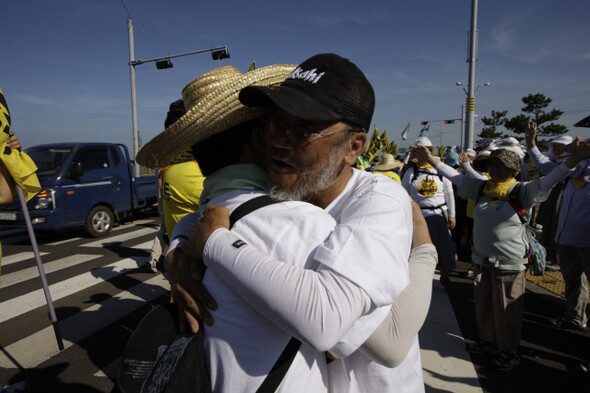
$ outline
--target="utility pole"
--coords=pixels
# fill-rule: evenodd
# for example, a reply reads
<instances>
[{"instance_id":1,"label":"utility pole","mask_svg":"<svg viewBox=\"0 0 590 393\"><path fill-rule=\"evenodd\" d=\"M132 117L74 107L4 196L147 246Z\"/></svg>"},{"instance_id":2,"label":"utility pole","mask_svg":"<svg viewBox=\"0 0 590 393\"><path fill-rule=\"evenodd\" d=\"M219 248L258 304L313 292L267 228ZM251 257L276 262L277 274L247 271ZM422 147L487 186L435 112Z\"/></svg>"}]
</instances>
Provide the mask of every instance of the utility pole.
<instances>
[{"instance_id":1,"label":"utility pole","mask_svg":"<svg viewBox=\"0 0 590 393\"><path fill-rule=\"evenodd\" d=\"M475 99L474 95L475 91L475 63L477 60L477 16L478 0L472 0L471 20L470 41L470 45L469 56L467 61L469 64L469 74L468 87L465 110L466 112L466 130L464 143L463 147L472 149L474 144L474 125L475 103Z\"/></svg>"},{"instance_id":2,"label":"utility pole","mask_svg":"<svg viewBox=\"0 0 590 393\"><path fill-rule=\"evenodd\" d=\"M460 148L460 152L462 152L466 150L466 148L464 148L465 144L464 137L465 139L465 114L464 105L462 105L461 108L461 129Z\"/></svg>"},{"instance_id":3,"label":"utility pole","mask_svg":"<svg viewBox=\"0 0 590 393\"><path fill-rule=\"evenodd\" d=\"M131 97L132 107L133 149L133 154L132 158L134 161L134 176L139 177L139 165L135 162L135 158L139 149L139 140L137 122L137 108L136 95L135 74L134 61L135 63L134 46L133 26L133 22L130 18L127 20L128 24L129 50L130 80L131 80Z\"/></svg>"},{"instance_id":4,"label":"utility pole","mask_svg":"<svg viewBox=\"0 0 590 393\"><path fill-rule=\"evenodd\" d=\"M131 86L132 118L133 136L133 155L132 159L134 162L134 175L139 177L139 166L135 161L135 159L140 147L140 140L137 122L137 102L136 95L135 72L135 66L150 62L156 62L157 69L173 68L173 64L169 60L173 58L207 52L212 52L212 56L213 60L220 60L231 57L226 46L222 46L201 50L151 59L143 60L136 60L134 53L133 20L128 18L129 55L129 59Z\"/></svg>"}]
</instances>

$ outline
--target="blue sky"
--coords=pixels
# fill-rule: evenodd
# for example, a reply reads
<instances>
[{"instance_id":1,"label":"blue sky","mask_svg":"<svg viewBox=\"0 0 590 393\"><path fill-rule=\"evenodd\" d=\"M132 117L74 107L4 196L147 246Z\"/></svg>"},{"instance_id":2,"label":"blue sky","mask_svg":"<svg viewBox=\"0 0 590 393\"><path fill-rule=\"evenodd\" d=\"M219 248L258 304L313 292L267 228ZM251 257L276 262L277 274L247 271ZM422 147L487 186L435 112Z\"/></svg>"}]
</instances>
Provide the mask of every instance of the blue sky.
<instances>
[{"instance_id":1,"label":"blue sky","mask_svg":"<svg viewBox=\"0 0 590 393\"><path fill-rule=\"evenodd\" d=\"M144 143L163 130L163 124L169 103L181 97L182 88L198 76L216 67L230 64L245 73L253 60L259 67L277 63L296 64L317 53L332 52L351 59L362 69L375 88L377 104L373 120L381 132L386 129L389 139L404 145L400 136L406 124L411 123L409 142L417 137L421 121L458 118L466 95L455 83L468 81L467 53L471 0L377 1L270 1L124 0L125 9L120 0L3 1L0 28L2 40L2 58L0 62L0 85L8 101L14 130L25 147L50 142L85 141L105 141L123 143L132 149L132 134L127 10L134 21L135 59L149 59L227 45L232 58L215 62L208 53L172 59L175 68L158 71L153 62L136 67L139 130ZM478 17L479 45L475 83L491 82L476 91L476 114L489 117L491 110L508 110L509 117L521 114L521 98L531 93L541 93L553 99L551 106L566 112L557 122L570 128L569 134L590 137L590 129L572 127L575 122L590 114L590 3L582 0L480 0ZM429 135L435 144L459 144L460 124L457 120L454 125L432 124ZM481 121L475 124L476 135L482 128Z\"/></svg>"}]
</instances>

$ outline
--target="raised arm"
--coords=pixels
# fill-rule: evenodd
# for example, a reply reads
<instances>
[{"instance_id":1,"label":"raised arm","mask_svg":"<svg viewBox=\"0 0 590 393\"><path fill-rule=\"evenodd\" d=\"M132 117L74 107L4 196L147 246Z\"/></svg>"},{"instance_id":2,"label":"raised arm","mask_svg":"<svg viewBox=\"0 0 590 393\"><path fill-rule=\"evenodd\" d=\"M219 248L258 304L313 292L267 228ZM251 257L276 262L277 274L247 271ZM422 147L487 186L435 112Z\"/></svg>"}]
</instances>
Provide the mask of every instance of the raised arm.
<instances>
[{"instance_id":1,"label":"raised arm","mask_svg":"<svg viewBox=\"0 0 590 393\"><path fill-rule=\"evenodd\" d=\"M533 122L529 123L525 129L525 141L530 158L533 163L539 170L543 174L547 174L553 170L553 169L559 165L549 160L549 158L542 154L539 150L536 145L537 127L537 123Z\"/></svg>"}]
</instances>

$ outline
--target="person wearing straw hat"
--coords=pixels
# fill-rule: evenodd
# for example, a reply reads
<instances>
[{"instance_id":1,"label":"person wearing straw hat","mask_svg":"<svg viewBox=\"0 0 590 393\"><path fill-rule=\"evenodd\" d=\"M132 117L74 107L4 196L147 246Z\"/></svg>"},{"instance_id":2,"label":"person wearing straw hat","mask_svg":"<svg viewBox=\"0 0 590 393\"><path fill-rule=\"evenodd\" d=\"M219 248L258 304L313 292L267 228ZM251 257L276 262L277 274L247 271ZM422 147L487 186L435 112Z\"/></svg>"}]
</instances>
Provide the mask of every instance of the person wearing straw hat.
<instances>
[{"instance_id":1,"label":"person wearing straw hat","mask_svg":"<svg viewBox=\"0 0 590 393\"><path fill-rule=\"evenodd\" d=\"M362 288L375 308L393 310L388 305L400 298L399 291L407 285L407 251L410 245L412 211L407 193L395 182L351 167L364 148L374 106L373 89L360 70L348 60L332 54L323 54L314 56L300 64L279 87L249 86L240 92L240 102L253 108L267 107L269 112L263 121L265 127L264 142L272 195L278 198L305 200L325 209L337 220L338 225L328 239L314 254L315 261ZM326 316L335 304L323 303L322 292L307 285L314 272L291 268L247 244L238 251L232 249L233 231L227 231L227 211L209 206L196 228L197 257L202 255L209 271L217 272L220 278L229 282L262 313L307 340L310 326L319 326L316 335L336 337L324 324L333 320ZM412 327L403 329L408 342L395 369L387 368L367 356L366 348L360 346L375 329L373 321L362 318L354 323L344 339L329 349L337 359L329 364L330 390L335 392L360 391L389 391L400 389L399 381L404 380L403 391L424 392L424 387L417 334L428 308L429 291L427 296L414 296L423 300L416 315L407 311L397 319L413 320ZM437 262L431 243L427 260ZM382 351L389 348L389 341L377 340ZM426 279L431 288L432 269Z\"/></svg>"},{"instance_id":2,"label":"person wearing straw hat","mask_svg":"<svg viewBox=\"0 0 590 393\"><path fill-rule=\"evenodd\" d=\"M398 173L394 171L399 169L404 166L402 162L395 160L392 154L386 153L382 156L381 163L377 165L373 166L371 172L376 174L380 174L388 177L396 181L401 184L401 180Z\"/></svg>"},{"instance_id":3,"label":"person wearing straw hat","mask_svg":"<svg viewBox=\"0 0 590 393\"><path fill-rule=\"evenodd\" d=\"M249 142L249 131L256 123L247 121L262 111L243 107L236 101L239 86L254 82L258 73L258 84L272 82L272 78L262 79L264 68L241 76L223 75L222 70L215 70L199 78L185 88L182 95L185 102L193 102L193 107L188 106L187 114L147 144L138 154L137 161L143 165L166 165L188 159L193 155L200 162L204 174L208 176L201 199L202 203L220 203L232 208L240 201L240 189L250 189L247 193L242 192L241 201L260 193L265 187L261 170L252 165L230 165L242 162L254 162L252 153L241 148ZM235 299L236 295L213 274L206 274L203 280L221 306L213 314L216 323L205 330L214 391L228 391L243 390L246 385L255 388L276 357L271 354L272 338L277 336L276 327L261 322L259 314L249 315L236 324L236 315L243 315L249 307ZM258 210L239 221L234 228L247 242L267 252L273 251L273 256L280 258L285 249L290 250L289 257L301 263L308 259L301 254L309 247L322 241L321 231L328 227L319 211L298 205L289 207L289 219L280 226L281 232L271 231L263 239L270 242L269 236L292 232L300 241L290 241L283 236L268 245L255 238L256 231L281 221L280 209L285 203L261 210L271 209L271 213L252 223L262 213ZM328 329L320 336L313 331L301 332L302 336L310 338L314 347L328 349L349 329L351 324L363 316L365 326L378 326L390 309L390 304L378 308L379 313L362 289L346 278L335 275L333 279L339 283L333 289L345 288L346 292L337 296L352 296L356 304L341 300L345 310L337 310L340 316L328 319L336 323L321 327ZM304 344L301 351L309 357L303 363L298 355L281 388L317 391L318 386L307 389L304 385L312 385L318 369L326 366L321 362L310 361L308 348ZM174 247L181 240L182 227L189 229L183 233L188 236L193 225L184 225L190 215L179 222L172 236L172 255L167 260L167 267L174 290L176 272L168 262L183 250ZM306 366L310 368L304 378L297 377ZM327 268L317 271L325 276L332 269ZM255 377L251 375L253 366L258 371ZM192 146L192 154L186 152L187 146ZM256 328L259 324L263 328L246 329L245 325ZM225 157L218 153L228 148ZM346 304L356 306L346 311ZM235 89L236 97L232 101L231 94ZM243 226L252 227L249 233ZM247 350L254 345L257 351Z\"/></svg>"}]
</instances>

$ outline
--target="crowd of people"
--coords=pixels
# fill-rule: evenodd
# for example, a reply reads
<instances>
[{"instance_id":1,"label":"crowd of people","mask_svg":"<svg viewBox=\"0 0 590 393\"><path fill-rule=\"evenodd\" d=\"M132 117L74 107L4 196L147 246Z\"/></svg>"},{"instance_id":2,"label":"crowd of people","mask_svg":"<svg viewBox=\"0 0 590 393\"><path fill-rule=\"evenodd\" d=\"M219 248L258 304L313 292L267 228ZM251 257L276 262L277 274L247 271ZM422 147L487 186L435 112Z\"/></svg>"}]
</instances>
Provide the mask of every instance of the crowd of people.
<instances>
[{"instance_id":1,"label":"crowd of people","mask_svg":"<svg viewBox=\"0 0 590 393\"><path fill-rule=\"evenodd\" d=\"M449 277L460 254L473 262L475 307L479 339L466 345L469 352L494 352L493 367L506 372L519 364L518 346L520 339L528 246L525 226L509 200L514 194L528 213L547 198L556 184L568 182L590 158L590 143L572 139L568 157L545 176L529 182L524 150L513 137L480 151L450 152L438 158L438 150L426 136L416 140L406 158L385 154L369 170L354 168L365 147L374 105L374 94L370 84L354 63L335 55L322 54L313 57L296 66L275 65L241 74L232 67L220 67L194 80L182 90L186 113L141 149L136 160L144 166L159 167L197 160L205 178L196 211L182 218L171 233L166 265L173 301L178 305L182 321L191 332L204 328L206 355L213 391L256 390L292 338L298 340L299 349L278 390L349 391L406 391L424 391L417 334L428 312L433 270L437 267L447 291L452 289ZM249 200L268 194L278 203L257 209L230 226L230 213ZM534 123L527 128L527 147L529 138L536 128Z\"/></svg>"},{"instance_id":2,"label":"crowd of people","mask_svg":"<svg viewBox=\"0 0 590 393\"><path fill-rule=\"evenodd\" d=\"M427 137L418 138L404 158L382 153L378 162L367 170L354 167L364 151L375 103L374 88L354 63L335 54L317 54L296 66L280 64L251 70L244 74L230 66L217 68L193 80L182 90L182 99L171 104L163 131L137 152L136 163L159 170L162 224L146 268L155 272L160 255L165 255L165 268L171 287L172 301L178 305L181 328L191 332L204 331L206 361L213 392L255 391L265 383L277 360L294 344L292 360L278 380L276 391L351 392L424 392L418 333L428 313L435 267L447 291L453 291L450 279L458 259L473 262L474 302L478 339L465 345L471 353L493 352L492 366L506 372L518 364L528 252L527 214L544 227L541 240L559 263L566 285L566 311L554 324L566 328L586 329L588 293L586 277L590 272L590 238L585 234L590 225L590 141L561 137L553 140L547 157L535 146L537 124L526 126L526 150L512 137L477 151L448 151L443 158ZM0 204L12 199L14 184L0 160ZM233 223L229 215L265 195L271 198ZM525 168L525 153L544 176L531 180ZM18 140L11 134L6 146L19 149Z\"/></svg>"}]
</instances>

